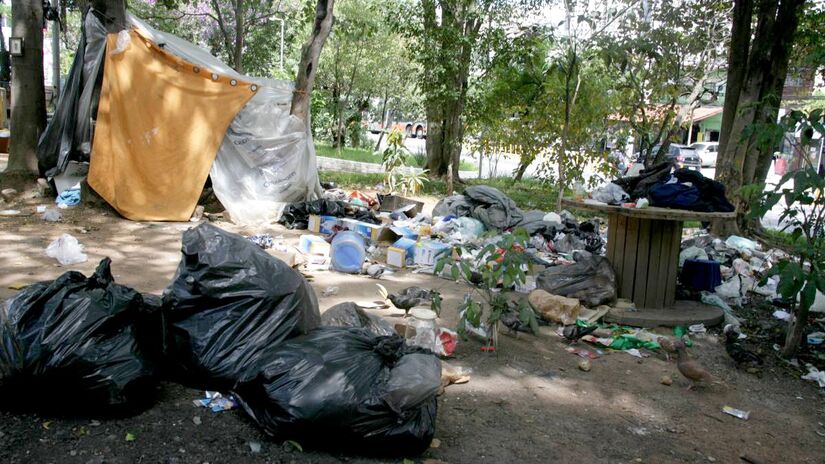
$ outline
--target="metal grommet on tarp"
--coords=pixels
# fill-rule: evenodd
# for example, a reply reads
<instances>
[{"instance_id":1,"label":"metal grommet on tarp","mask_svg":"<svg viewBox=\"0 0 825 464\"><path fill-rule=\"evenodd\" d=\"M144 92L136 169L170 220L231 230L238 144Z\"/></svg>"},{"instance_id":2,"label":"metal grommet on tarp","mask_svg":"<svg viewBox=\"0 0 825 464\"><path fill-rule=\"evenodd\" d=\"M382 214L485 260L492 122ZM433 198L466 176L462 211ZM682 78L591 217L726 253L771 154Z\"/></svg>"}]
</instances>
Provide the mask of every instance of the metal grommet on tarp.
<instances>
[{"instance_id":1,"label":"metal grommet on tarp","mask_svg":"<svg viewBox=\"0 0 825 464\"><path fill-rule=\"evenodd\" d=\"M230 81L230 85L232 86L236 86L237 84L237 80L235 79L231 79Z\"/></svg>"},{"instance_id":2,"label":"metal grommet on tarp","mask_svg":"<svg viewBox=\"0 0 825 464\"><path fill-rule=\"evenodd\" d=\"M199 74L201 70L200 67L196 66L193 67L193 72L197 74L198 72Z\"/></svg>"},{"instance_id":3,"label":"metal grommet on tarp","mask_svg":"<svg viewBox=\"0 0 825 464\"><path fill-rule=\"evenodd\" d=\"M258 88L258 86L254 84L253 83L250 87L250 90L254 92L256 92Z\"/></svg>"},{"instance_id":4,"label":"metal grommet on tarp","mask_svg":"<svg viewBox=\"0 0 825 464\"><path fill-rule=\"evenodd\" d=\"M211 78L213 81L217 81L219 77L218 74L214 73L211 74Z\"/></svg>"}]
</instances>

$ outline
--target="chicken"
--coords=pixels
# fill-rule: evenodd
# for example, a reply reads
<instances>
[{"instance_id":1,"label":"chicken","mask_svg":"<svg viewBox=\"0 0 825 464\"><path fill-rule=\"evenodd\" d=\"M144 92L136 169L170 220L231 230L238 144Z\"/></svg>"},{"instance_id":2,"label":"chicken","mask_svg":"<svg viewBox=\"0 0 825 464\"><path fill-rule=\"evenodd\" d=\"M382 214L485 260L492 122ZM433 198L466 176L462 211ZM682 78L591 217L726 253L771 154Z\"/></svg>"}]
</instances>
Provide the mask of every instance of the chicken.
<instances>
[{"instance_id":1,"label":"chicken","mask_svg":"<svg viewBox=\"0 0 825 464\"><path fill-rule=\"evenodd\" d=\"M409 287L395 294L389 294L383 286L379 284L379 292L383 298L388 299L396 308L404 310L406 317L411 309L416 306L430 304L433 297L433 291L419 287Z\"/></svg>"},{"instance_id":2,"label":"chicken","mask_svg":"<svg viewBox=\"0 0 825 464\"><path fill-rule=\"evenodd\" d=\"M738 366L742 364L759 365L763 364L762 358L755 353L744 348L741 343L738 342L739 334L737 330L732 325L729 324L725 326L723 333L725 337L725 348L727 353L736 364Z\"/></svg>"},{"instance_id":3,"label":"chicken","mask_svg":"<svg viewBox=\"0 0 825 464\"><path fill-rule=\"evenodd\" d=\"M680 373L686 378L691 381L691 385L687 388L690 389L703 382L710 382L712 378L711 374L695 360L690 358L687 353L685 345L681 340L674 343L678 355L677 360L677 367Z\"/></svg>"},{"instance_id":4,"label":"chicken","mask_svg":"<svg viewBox=\"0 0 825 464\"><path fill-rule=\"evenodd\" d=\"M573 343L577 342L581 338L593 332L597 329L597 326L584 327L573 324L569 325L565 325L562 332L564 338Z\"/></svg>"}]
</instances>

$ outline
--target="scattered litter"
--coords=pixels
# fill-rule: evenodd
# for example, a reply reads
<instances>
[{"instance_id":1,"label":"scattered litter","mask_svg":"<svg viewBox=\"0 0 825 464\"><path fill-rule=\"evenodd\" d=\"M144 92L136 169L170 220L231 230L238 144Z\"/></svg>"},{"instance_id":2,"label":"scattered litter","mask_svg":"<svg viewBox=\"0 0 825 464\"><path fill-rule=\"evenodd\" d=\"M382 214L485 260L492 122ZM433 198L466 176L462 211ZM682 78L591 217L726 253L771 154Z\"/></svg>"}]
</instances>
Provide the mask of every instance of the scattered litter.
<instances>
[{"instance_id":1,"label":"scattered litter","mask_svg":"<svg viewBox=\"0 0 825 464\"><path fill-rule=\"evenodd\" d=\"M587 349L574 347L567 347L566 350L569 353L574 354L580 357L588 359L597 359L603 355L603 352L600 350L592 351Z\"/></svg>"},{"instance_id":2,"label":"scattered litter","mask_svg":"<svg viewBox=\"0 0 825 464\"><path fill-rule=\"evenodd\" d=\"M667 386L671 386L673 382L672 376L668 375L663 375L660 379L660 383L663 385Z\"/></svg>"},{"instance_id":3,"label":"scattered litter","mask_svg":"<svg viewBox=\"0 0 825 464\"><path fill-rule=\"evenodd\" d=\"M559 323L566 325L574 323L579 316L582 306L578 299L555 295L541 289L536 289L529 294L528 301L531 306L536 312L538 316L547 321Z\"/></svg>"},{"instance_id":4,"label":"scattered litter","mask_svg":"<svg viewBox=\"0 0 825 464\"><path fill-rule=\"evenodd\" d=\"M194 210L192 215L190 218L190 222L198 222L203 218L205 209L203 205L197 205Z\"/></svg>"},{"instance_id":5,"label":"scattered litter","mask_svg":"<svg viewBox=\"0 0 825 464\"><path fill-rule=\"evenodd\" d=\"M700 324L690 325L688 328L689 332L693 335L703 334L707 333L707 330L703 323L698 323Z\"/></svg>"},{"instance_id":6,"label":"scattered litter","mask_svg":"<svg viewBox=\"0 0 825 464\"><path fill-rule=\"evenodd\" d=\"M46 253L47 256L57 259L60 264L67 265L81 263L87 261L87 255L83 253L83 247L76 238L69 234L64 234L47 246Z\"/></svg>"},{"instance_id":7,"label":"scattered litter","mask_svg":"<svg viewBox=\"0 0 825 464\"><path fill-rule=\"evenodd\" d=\"M268 249L274 247L274 240L271 234L258 234L247 237L247 239L258 246L263 249Z\"/></svg>"},{"instance_id":8,"label":"scattered litter","mask_svg":"<svg viewBox=\"0 0 825 464\"><path fill-rule=\"evenodd\" d=\"M0 210L0 216L13 216L18 215L22 212L20 210L8 209L4 210Z\"/></svg>"},{"instance_id":9,"label":"scattered litter","mask_svg":"<svg viewBox=\"0 0 825 464\"><path fill-rule=\"evenodd\" d=\"M80 203L81 198L80 188L76 189L71 189L65 190L59 194L55 201L55 202L59 207L64 208L70 206L74 206Z\"/></svg>"},{"instance_id":10,"label":"scattered litter","mask_svg":"<svg viewBox=\"0 0 825 464\"><path fill-rule=\"evenodd\" d=\"M192 420L195 425L200 425L202 424L202 420L200 416L194 416Z\"/></svg>"},{"instance_id":11,"label":"scattered litter","mask_svg":"<svg viewBox=\"0 0 825 464\"><path fill-rule=\"evenodd\" d=\"M442 442L438 439L437 438L433 438L430 444L430 448L436 449L440 447L441 443Z\"/></svg>"},{"instance_id":12,"label":"scattered litter","mask_svg":"<svg viewBox=\"0 0 825 464\"><path fill-rule=\"evenodd\" d=\"M130 432L127 432L125 436L125 441L128 442L132 442L136 440L136 435Z\"/></svg>"},{"instance_id":13,"label":"scattered litter","mask_svg":"<svg viewBox=\"0 0 825 464\"><path fill-rule=\"evenodd\" d=\"M591 362L589 359L583 359L578 362L578 367L581 371L588 372L592 369Z\"/></svg>"},{"instance_id":14,"label":"scattered litter","mask_svg":"<svg viewBox=\"0 0 825 464\"><path fill-rule=\"evenodd\" d=\"M12 290L20 290L29 286L31 284L19 282L16 282L9 285L8 288Z\"/></svg>"},{"instance_id":15,"label":"scattered litter","mask_svg":"<svg viewBox=\"0 0 825 464\"><path fill-rule=\"evenodd\" d=\"M352 327L363 328L377 336L390 336L396 333L392 326L386 320L379 316L371 314L366 311L360 306L353 302L344 302L336 305L326 310L321 317L321 325L332 327Z\"/></svg>"},{"instance_id":16,"label":"scattered litter","mask_svg":"<svg viewBox=\"0 0 825 464\"><path fill-rule=\"evenodd\" d=\"M59 222L62 218L62 214L57 210L51 209L47 209L41 216L42 219L48 222Z\"/></svg>"},{"instance_id":17,"label":"scattered litter","mask_svg":"<svg viewBox=\"0 0 825 464\"><path fill-rule=\"evenodd\" d=\"M729 406L725 406L721 409L723 413L736 417L743 420L748 420L750 413L749 411L745 411L733 408Z\"/></svg>"},{"instance_id":18,"label":"scattered litter","mask_svg":"<svg viewBox=\"0 0 825 464\"><path fill-rule=\"evenodd\" d=\"M46 212L47 208L47 206L43 205L38 205L36 208L36 212L38 213L42 213Z\"/></svg>"},{"instance_id":19,"label":"scattered litter","mask_svg":"<svg viewBox=\"0 0 825 464\"><path fill-rule=\"evenodd\" d=\"M759 248L758 244L756 242L740 236L733 235L728 237L725 243L728 247L732 248L740 252L749 252L751 253Z\"/></svg>"},{"instance_id":20,"label":"scattered litter","mask_svg":"<svg viewBox=\"0 0 825 464\"><path fill-rule=\"evenodd\" d=\"M779 320L786 321L786 322L791 320L792 316L792 314L783 310L777 310L772 313L773 317Z\"/></svg>"},{"instance_id":21,"label":"scattered litter","mask_svg":"<svg viewBox=\"0 0 825 464\"><path fill-rule=\"evenodd\" d=\"M644 427L629 427L629 429L634 435L643 436L649 435L649 431Z\"/></svg>"},{"instance_id":22,"label":"scattered litter","mask_svg":"<svg viewBox=\"0 0 825 464\"><path fill-rule=\"evenodd\" d=\"M366 249L363 237L355 232L349 231L345 231L337 234L332 242L330 252L332 268L337 271L346 273L357 274L361 272L363 263L366 256Z\"/></svg>"},{"instance_id":23,"label":"scattered litter","mask_svg":"<svg viewBox=\"0 0 825 464\"><path fill-rule=\"evenodd\" d=\"M366 274L371 278L380 279L386 270L384 266L380 264L373 264L366 267Z\"/></svg>"},{"instance_id":24,"label":"scattered litter","mask_svg":"<svg viewBox=\"0 0 825 464\"><path fill-rule=\"evenodd\" d=\"M336 295L339 291L339 287L335 286L328 286L326 289L321 292L322 297L327 297Z\"/></svg>"},{"instance_id":25,"label":"scattered litter","mask_svg":"<svg viewBox=\"0 0 825 464\"><path fill-rule=\"evenodd\" d=\"M256 454L261 452L262 447L261 443L257 442L248 442L248 447L249 445L250 451L254 454Z\"/></svg>"},{"instance_id":26,"label":"scattered litter","mask_svg":"<svg viewBox=\"0 0 825 464\"><path fill-rule=\"evenodd\" d=\"M809 372L801 377L804 380L815 381L820 388L825 388L825 371L821 371L809 364L807 366Z\"/></svg>"},{"instance_id":27,"label":"scattered litter","mask_svg":"<svg viewBox=\"0 0 825 464\"><path fill-rule=\"evenodd\" d=\"M807 341L809 345L822 345L825 340L825 333L821 332L813 332L807 335Z\"/></svg>"},{"instance_id":28,"label":"scattered litter","mask_svg":"<svg viewBox=\"0 0 825 464\"><path fill-rule=\"evenodd\" d=\"M649 356L650 355L646 356L636 348L630 348L622 351L634 357L642 359Z\"/></svg>"},{"instance_id":29,"label":"scattered litter","mask_svg":"<svg viewBox=\"0 0 825 464\"><path fill-rule=\"evenodd\" d=\"M232 395L223 396L221 393L213 391L204 391L204 398L193 400L193 404L198 407L202 407L210 409L214 413L231 410L238 407L237 401L235 399Z\"/></svg>"}]
</instances>

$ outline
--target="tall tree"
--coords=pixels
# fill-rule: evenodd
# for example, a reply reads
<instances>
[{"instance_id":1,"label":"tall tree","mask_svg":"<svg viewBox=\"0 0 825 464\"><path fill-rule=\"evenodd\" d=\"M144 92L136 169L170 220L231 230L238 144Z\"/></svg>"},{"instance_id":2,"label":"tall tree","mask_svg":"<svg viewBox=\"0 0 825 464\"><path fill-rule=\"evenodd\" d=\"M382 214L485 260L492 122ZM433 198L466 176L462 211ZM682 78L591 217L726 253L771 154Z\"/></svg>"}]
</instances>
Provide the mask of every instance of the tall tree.
<instances>
[{"instance_id":1,"label":"tall tree","mask_svg":"<svg viewBox=\"0 0 825 464\"><path fill-rule=\"evenodd\" d=\"M737 219L733 221L715 221L712 226L715 233L726 235L736 233L746 233L759 225L744 218L749 208L749 200L738 191L742 186L764 182L772 159L774 146L764 143L752 128L776 122L785 81L788 73L792 47L805 0L734 0L733 20L731 32L731 45L728 56L728 73L716 175L716 179L725 184L737 209ZM756 29L751 28L755 21Z\"/></svg>"},{"instance_id":2,"label":"tall tree","mask_svg":"<svg viewBox=\"0 0 825 464\"><path fill-rule=\"evenodd\" d=\"M723 71L724 61L724 48L727 38L726 4L720 0L689 0L682 2L667 0L643 1L629 0L630 9L616 30L606 37L605 56L616 77L616 87L621 103L619 113L633 130L637 148L649 166L663 159L670 142L680 129L687 116L702 102L713 100L716 95L705 86L712 76ZM651 153L657 145L660 150Z\"/></svg>"},{"instance_id":3,"label":"tall tree","mask_svg":"<svg viewBox=\"0 0 825 464\"><path fill-rule=\"evenodd\" d=\"M28 0L12 0L12 37L22 38L22 55L12 57L11 110L11 119L10 124L12 136L10 142L7 171L37 172L37 162L36 149L39 138L45 128L46 120L46 111L43 64L43 10L41 2Z\"/></svg>"},{"instance_id":4,"label":"tall tree","mask_svg":"<svg viewBox=\"0 0 825 464\"><path fill-rule=\"evenodd\" d=\"M295 88L291 105L291 114L296 116L308 122L311 99L315 79L319 65L318 61L325 42L330 33L333 23L334 0L317 0L311 35L303 47L295 83Z\"/></svg>"}]
</instances>

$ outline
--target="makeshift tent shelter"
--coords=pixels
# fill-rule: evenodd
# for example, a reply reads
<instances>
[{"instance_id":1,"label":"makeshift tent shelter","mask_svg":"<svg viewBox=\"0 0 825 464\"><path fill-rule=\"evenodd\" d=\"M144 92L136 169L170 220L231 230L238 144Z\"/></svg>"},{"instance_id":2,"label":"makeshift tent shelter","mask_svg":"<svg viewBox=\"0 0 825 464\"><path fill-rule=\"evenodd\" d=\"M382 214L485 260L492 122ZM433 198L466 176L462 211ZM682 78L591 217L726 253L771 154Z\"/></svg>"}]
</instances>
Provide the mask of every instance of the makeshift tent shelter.
<instances>
[{"instance_id":1,"label":"makeshift tent shelter","mask_svg":"<svg viewBox=\"0 0 825 464\"><path fill-rule=\"evenodd\" d=\"M129 14L130 30L108 35L93 11L86 15L80 45L55 115L41 139L38 152L41 173L52 178L65 170L70 160L90 161L88 184L125 217L135 220L187 220L195 207L208 174L216 195L235 222L247 224L266 223L277 219L286 203L316 199L320 194L314 145L305 121L289 114L293 83L242 76L205 51L180 38L156 30Z\"/></svg>"}]
</instances>

